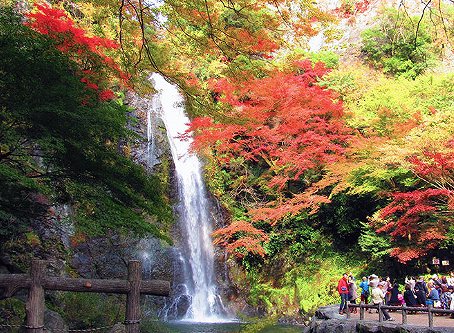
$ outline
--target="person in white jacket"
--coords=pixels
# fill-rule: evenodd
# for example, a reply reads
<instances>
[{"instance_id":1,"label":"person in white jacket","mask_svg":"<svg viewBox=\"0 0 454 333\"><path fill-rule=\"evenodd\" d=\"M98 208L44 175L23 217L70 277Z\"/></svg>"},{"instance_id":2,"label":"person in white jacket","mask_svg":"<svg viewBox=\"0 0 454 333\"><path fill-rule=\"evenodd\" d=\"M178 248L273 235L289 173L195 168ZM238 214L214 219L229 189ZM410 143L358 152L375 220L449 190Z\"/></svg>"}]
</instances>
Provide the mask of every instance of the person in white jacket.
<instances>
[{"instance_id":1,"label":"person in white jacket","mask_svg":"<svg viewBox=\"0 0 454 333\"><path fill-rule=\"evenodd\" d=\"M384 286L381 282L377 286L372 289L372 295L371 293L372 299L372 303L377 306L380 304L384 304L385 296L386 292L383 290ZM394 320L389 314L387 310L383 309L381 309L382 312L384 316L385 320L390 321L394 321Z\"/></svg>"}]
</instances>

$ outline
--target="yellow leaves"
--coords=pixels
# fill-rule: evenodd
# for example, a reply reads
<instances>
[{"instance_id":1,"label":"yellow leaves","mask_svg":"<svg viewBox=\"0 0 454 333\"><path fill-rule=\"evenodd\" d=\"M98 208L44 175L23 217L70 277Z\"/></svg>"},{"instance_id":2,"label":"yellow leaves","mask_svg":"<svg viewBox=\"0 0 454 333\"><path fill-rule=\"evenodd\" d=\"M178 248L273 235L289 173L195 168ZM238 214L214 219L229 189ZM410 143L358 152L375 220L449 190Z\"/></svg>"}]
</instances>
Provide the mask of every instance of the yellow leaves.
<instances>
[{"instance_id":1,"label":"yellow leaves","mask_svg":"<svg viewBox=\"0 0 454 333\"><path fill-rule=\"evenodd\" d=\"M98 2L95 4L89 1L82 2L72 5L72 10L70 10L72 15L84 29L92 34L115 40L118 35L118 31L117 27L118 21L116 12L114 15L113 6L107 3ZM116 5L114 9L117 9Z\"/></svg>"}]
</instances>

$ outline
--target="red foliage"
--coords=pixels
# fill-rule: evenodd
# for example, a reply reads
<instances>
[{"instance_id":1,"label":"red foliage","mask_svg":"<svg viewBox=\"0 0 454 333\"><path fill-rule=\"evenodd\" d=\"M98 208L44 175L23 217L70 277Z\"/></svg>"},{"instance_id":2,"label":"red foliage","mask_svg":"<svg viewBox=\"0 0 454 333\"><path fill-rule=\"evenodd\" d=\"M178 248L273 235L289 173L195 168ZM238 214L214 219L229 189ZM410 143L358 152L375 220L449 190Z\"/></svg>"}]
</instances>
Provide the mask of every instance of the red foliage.
<instances>
[{"instance_id":1,"label":"red foliage","mask_svg":"<svg viewBox=\"0 0 454 333\"><path fill-rule=\"evenodd\" d=\"M454 151L449 153L431 152L425 151L422 158L414 156L409 159L414 166L414 172L418 175L422 177L427 177L431 179L437 178L435 179L447 180L449 179L454 180Z\"/></svg>"},{"instance_id":2,"label":"red foliage","mask_svg":"<svg viewBox=\"0 0 454 333\"><path fill-rule=\"evenodd\" d=\"M115 98L115 96L112 90L109 89L101 91L99 95L99 99L102 101L107 101L111 100Z\"/></svg>"},{"instance_id":3,"label":"red foliage","mask_svg":"<svg viewBox=\"0 0 454 333\"><path fill-rule=\"evenodd\" d=\"M345 2L344 1L340 7L335 9L334 12L340 16L344 18L348 18L352 16L360 13L364 13L369 7L370 3L370 0L357 0L352 4L350 4Z\"/></svg>"},{"instance_id":4,"label":"red foliage","mask_svg":"<svg viewBox=\"0 0 454 333\"><path fill-rule=\"evenodd\" d=\"M105 38L94 36L88 36L86 31L75 26L73 20L69 17L65 11L53 8L49 5L45 3L35 3L34 10L27 15L29 20L26 24L37 32L47 35L55 41L55 47L59 50L69 55L71 59L77 62L81 68L78 74L81 78L81 82L85 83L87 89L98 92L100 101L110 100L114 98L113 92L107 90L99 90L99 86L105 81L108 75L105 71L108 70L125 83L128 79L127 75L123 73L114 60L104 53L108 50L117 49L119 46L115 41Z\"/></svg>"},{"instance_id":5,"label":"red foliage","mask_svg":"<svg viewBox=\"0 0 454 333\"><path fill-rule=\"evenodd\" d=\"M272 193L267 204L249 212L252 216L253 221L264 220L274 224L286 215L298 213L303 210L314 212L320 203L328 201L327 197L317 193L317 189L310 187L313 181L303 175L309 171L322 177L324 166L342 159L351 134L342 121L342 104L335 101L336 95L332 92L322 88L316 84L317 78L326 73L326 69L321 63L314 66L308 61L302 61L295 64L297 73L276 72L265 78L240 81L236 79L226 78L210 82L210 87L216 95L219 102L229 106L231 110L223 116L224 123L218 123L208 117L194 119L189 130L196 133L194 148L203 152L208 146L215 151L215 157L221 166L229 168L231 162L241 156L250 164L259 165L263 171L260 176ZM300 182L303 192L293 193L289 188L290 182ZM252 250L252 245L247 248Z\"/></svg>"},{"instance_id":6,"label":"red foliage","mask_svg":"<svg viewBox=\"0 0 454 333\"><path fill-rule=\"evenodd\" d=\"M282 189L290 179L297 180L306 170L318 168L327 163L331 163L339 159L344 152L350 133L341 119L342 113L342 103L332 101L336 96L330 91L315 85L316 78L327 72L323 65L317 65L313 68L309 61L296 63L301 73L296 75L279 72L267 78L250 80L246 84L228 79L221 79L211 83L211 88L220 96L219 101L232 106L232 111L228 114L226 123L214 123L211 118L195 118L189 130L197 133L195 147L201 149L207 146L213 147L224 163L229 163L230 159L240 155L247 160L265 162L269 167L269 177L270 187Z\"/></svg>"},{"instance_id":7,"label":"red foliage","mask_svg":"<svg viewBox=\"0 0 454 333\"><path fill-rule=\"evenodd\" d=\"M376 231L390 233L393 241L400 245L395 248L391 254L403 262L425 255L428 251L437 247L446 237L447 230L454 222L454 149L447 152L424 152L421 157L415 156L408 158L413 165L413 172L430 186L429 188L393 194L393 201L382 210L381 217L387 222ZM446 146L453 148L451 141Z\"/></svg>"},{"instance_id":8,"label":"red foliage","mask_svg":"<svg viewBox=\"0 0 454 333\"><path fill-rule=\"evenodd\" d=\"M237 257L240 258L244 257L247 253L251 253L259 255L263 257L265 255L265 251L262 246L262 243L268 240L268 236L261 230L254 227L252 224L245 221L235 221L227 227L216 231L212 234L214 238L214 244L225 246L227 251L233 254Z\"/></svg>"}]
</instances>

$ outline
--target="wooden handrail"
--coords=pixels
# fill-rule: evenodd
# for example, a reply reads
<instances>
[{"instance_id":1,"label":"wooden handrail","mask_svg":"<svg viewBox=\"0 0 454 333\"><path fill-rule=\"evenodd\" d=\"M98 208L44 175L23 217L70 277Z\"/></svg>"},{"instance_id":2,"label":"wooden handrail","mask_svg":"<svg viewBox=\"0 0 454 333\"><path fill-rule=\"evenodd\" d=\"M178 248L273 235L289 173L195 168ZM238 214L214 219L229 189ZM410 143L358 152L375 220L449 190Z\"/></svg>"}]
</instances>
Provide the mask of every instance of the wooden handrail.
<instances>
[{"instance_id":1,"label":"wooden handrail","mask_svg":"<svg viewBox=\"0 0 454 333\"><path fill-rule=\"evenodd\" d=\"M144 294L162 296L168 296L170 291L170 284L168 281L156 280L141 281L141 263L138 261L129 261L128 268L128 280L109 279L85 279L61 277L50 277L45 275L47 262L42 260L33 260L31 264L30 274L0 274L0 288L4 291L0 295L7 298L13 296L19 289L28 289L28 299L26 305L26 325L27 333L43 333L44 329L44 290L53 290L83 292L95 292L127 294L127 300L125 320L127 333L139 333L140 315L140 295Z\"/></svg>"},{"instance_id":2,"label":"wooden handrail","mask_svg":"<svg viewBox=\"0 0 454 333\"><path fill-rule=\"evenodd\" d=\"M407 324L407 311L416 312L428 312L428 320L429 328L433 327L433 313L454 314L454 310L442 309L438 308L434 308L430 305L426 307L408 307L403 305L401 306L396 306L377 304L379 305L371 304L355 304L347 303L347 318L350 318L350 313L349 308L360 308L360 320L364 320L365 316L364 314L366 309L379 309L379 321L382 322L383 320L383 316L382 309L389 310L395 310L402 311L402 324Z\"/></svg>"}]
</instances>

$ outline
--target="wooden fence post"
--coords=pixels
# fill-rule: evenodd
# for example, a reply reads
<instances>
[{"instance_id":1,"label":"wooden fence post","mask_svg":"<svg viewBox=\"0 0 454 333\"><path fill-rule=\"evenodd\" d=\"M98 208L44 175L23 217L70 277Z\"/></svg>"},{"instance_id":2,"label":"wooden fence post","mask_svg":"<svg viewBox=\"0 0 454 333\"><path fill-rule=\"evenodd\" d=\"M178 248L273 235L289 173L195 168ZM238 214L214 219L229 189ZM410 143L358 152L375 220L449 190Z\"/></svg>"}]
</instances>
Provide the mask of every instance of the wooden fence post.
<instances>
[{"instance_id":1,"label":"wooden fence post","mask_svg":"<svg viewBox=\"0 0 454 333\"><path fill-rule=\"evenodd\" d=\"M58 277L49 277L45 275L45 271L47 262L40 260L32 260L30 274L0 274L0 295L2 297L10 297L14 295L17 290L24 288L29 290L28 299L26 303L26 333L42 333L45 331L44 326L44 312L45 308L44 297L44 289L53 290L83 292L90 292L113 293L127 294L126 314L125 319L126 333L139 333L141 312L140 311L140 295L144 294L160 296L169 296L170 284L168 281L155 280L141 280L141 263L138 261L130 261L128 265L128 280L109 279L89 279Z\"/></svg>"},{"instance_id":2,"label":"wooden fence post","mask_svg":"<svg viewBox=\"0 0 454 333\"><path fill-rule=\"evenodd\" d=\"M365 316L365 312L366 308L365 308L363 303L360 303L360 320L364 320Z\"/></svg>"},{"instance_id":3,"label":"wooden fence post","mask_svg":"<svg viewBox=\"0 0 454 333\"><path fill-rule=\"evenodd\" d=\"M402 324L407 324L407 311L406 307L403 306L402 309Z\"/></svg>"},{"instance_id":4,"label":"wooden fence post","mask_svg":"<svg viewBox=\"0 0 454 333\"><path fill-rule=\"evenodd\" d=\"M29 289L28 298L26 304L26 325L27 333L43 333L44 323L44 311L45 305L44 294L44 290L42 283L44 277L46 265L47 262L42 260L33 260L31 264L31 269L30 273L31 279L31 284Z\"/></svg>"},{"instance_id":5,"label":"wooden fence post","mask_svg":"<svg viewBox=\"0 0 454 333\"><path fill-rule=\"evenodd\" d=\"M433 317L432 306L430 303L428 306L428 314L429 328L432 328L433 326Z\"/></svg>"},{"instance_id":6,"label":"wooden fence post","mask_svg":"<svg viewBox=\"0 0 454 333\"><path fill-rule=\"evenodd\" d=\"M141 263L138 261L130 261L128 265L128 278L130 286L130 289L127 295L126 316L125 320L126 328L126 333L139 333L140 323L140 298L141 276Z\"/></svg>"}]
</instances>

